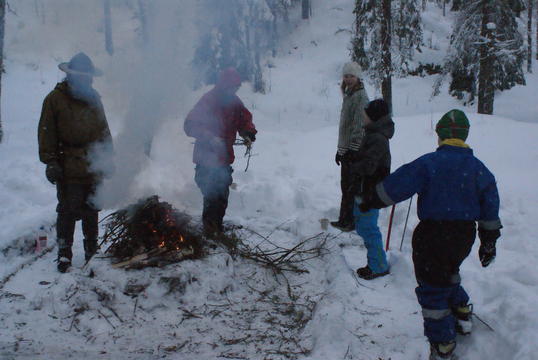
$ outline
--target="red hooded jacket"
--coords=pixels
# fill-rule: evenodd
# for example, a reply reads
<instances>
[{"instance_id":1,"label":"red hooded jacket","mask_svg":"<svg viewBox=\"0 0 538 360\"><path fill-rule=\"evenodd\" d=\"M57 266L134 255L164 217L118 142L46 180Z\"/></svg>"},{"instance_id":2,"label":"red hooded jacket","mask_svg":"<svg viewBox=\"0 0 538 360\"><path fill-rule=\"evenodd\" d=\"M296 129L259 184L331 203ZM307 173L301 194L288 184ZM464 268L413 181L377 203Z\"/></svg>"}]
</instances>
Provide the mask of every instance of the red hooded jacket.
<instances>
[{"instance_id":1,"label":"red hooded jacket","mask_svg":"<svg viewBox=\"0 0 538 360\"><path fill-rule=\"evenodd\" d=\"M187 116L184 123L184 130L187 135L196 139L193 155L193 162L200 165L213 167L218 166L224 166L234 163L234 155L233 144L236 138L236 134L256 134L257 132L252 121L252 114L243 104L239 97L226 91L227 88L237 87L242 83L235 69L228 69L221 72L216 86L201 98ZM216 146L214 138L219 138L223 140L222 146Z\"/></svg>"}]
</instances>

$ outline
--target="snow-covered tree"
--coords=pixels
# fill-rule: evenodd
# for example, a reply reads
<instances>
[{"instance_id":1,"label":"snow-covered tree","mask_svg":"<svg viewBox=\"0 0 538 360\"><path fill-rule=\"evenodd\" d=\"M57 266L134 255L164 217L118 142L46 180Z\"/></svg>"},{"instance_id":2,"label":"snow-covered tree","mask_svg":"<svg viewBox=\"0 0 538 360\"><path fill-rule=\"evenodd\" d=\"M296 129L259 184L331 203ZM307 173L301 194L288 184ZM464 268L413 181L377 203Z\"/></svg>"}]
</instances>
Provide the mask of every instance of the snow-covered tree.
<instances>
[{"instance_id":1,"label":"snow-covered tree","mask_svg":"<svg viewBox=\"0 0 538 360\"><path fill-rule=\"evenodd\" d=\"M354 33L351 52L352 59L361 65L362 69L367 73L372 81L382 89L383 96L387 102L391 103L390 84L392 75L403 76L407 75L416 50L420 48L422 40L422 28L420 12L420 0L377 1L373 0L356 0L354 12L355 16Z\"/></svg>"},{"instance_id":2,"label":"snow-covered tree","mask_svg":"<svg viewBox=\"0 0 538 360\"><path fill-rule=\"evenodd\" d=\"M518 29L514 13L505 0L470 0L464 4L458 14L451 39L451 46L444 67L444 75L450 74L452 78L449 90L450 94L469 103L473 103L476 95L478 95L478 112L483 113L493 113L494 90L507 90L517 84L524 84L523 64L525 52L523 38ZM436 85L435 94L438 92L443 76Z\"/></svg>"},{"instance_id":3,"label":"snow-covered tree","mask_svg":"<svg viewBox=\"0 0 538 360\"><path fill-rule=\"evenodd\" d=\"M419 0L400 0L394 2L393 22L394 36L394 41L396 41L398 50L395 54L396 59L395 64L396 69L399 69L400 74L404 75L410 70L410 66L415 54L415 51L419 51L423 40L423 35L420 4Z\"/></svg>"}]
</instances>

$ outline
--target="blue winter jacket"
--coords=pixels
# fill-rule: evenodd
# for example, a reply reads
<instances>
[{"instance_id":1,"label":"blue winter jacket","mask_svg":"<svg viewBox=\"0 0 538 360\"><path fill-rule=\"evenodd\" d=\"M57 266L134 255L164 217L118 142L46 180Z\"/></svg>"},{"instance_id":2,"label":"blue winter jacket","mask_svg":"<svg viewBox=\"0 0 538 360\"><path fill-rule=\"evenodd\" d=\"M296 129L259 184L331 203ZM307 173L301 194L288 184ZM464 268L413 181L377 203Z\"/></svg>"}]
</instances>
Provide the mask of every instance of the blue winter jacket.
<instances>
[{"instance_id":1,"label":"blue winter jacket","mask_svg":"<svg viewBox=\"0 0 538 360\"><path fill-rule=\"evenodd\" d=\"M499 197L494 176L481 161L474 157L472 149L447 145L442 145L434 152L424 155L412 162L402 166L376 186L377 195L387 206L405 200L418 192L418 217L422 220L461 220L478 221L480 228L487 230L496 230L502 227L499 218Z\"/></svg>"}]
</instances>

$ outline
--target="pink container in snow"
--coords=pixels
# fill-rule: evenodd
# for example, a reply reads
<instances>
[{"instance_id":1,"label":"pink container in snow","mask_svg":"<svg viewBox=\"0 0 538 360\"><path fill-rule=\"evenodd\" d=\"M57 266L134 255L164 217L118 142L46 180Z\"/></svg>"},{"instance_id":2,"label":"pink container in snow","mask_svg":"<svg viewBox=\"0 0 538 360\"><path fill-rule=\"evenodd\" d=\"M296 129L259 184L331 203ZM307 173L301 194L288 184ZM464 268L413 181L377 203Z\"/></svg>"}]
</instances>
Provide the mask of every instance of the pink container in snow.
<instances>
[{"instance_id":1,"label":"pink container in snow","mask_svg":"<svg viewBox=\"0 0 538 360\"><path fill-rule=\"evenodd\" d=\"M47 234L42 231L40 231L36 239L36 241L35 252L38 253L44 250L47 246Z\"/></svg>"}]
</instances>

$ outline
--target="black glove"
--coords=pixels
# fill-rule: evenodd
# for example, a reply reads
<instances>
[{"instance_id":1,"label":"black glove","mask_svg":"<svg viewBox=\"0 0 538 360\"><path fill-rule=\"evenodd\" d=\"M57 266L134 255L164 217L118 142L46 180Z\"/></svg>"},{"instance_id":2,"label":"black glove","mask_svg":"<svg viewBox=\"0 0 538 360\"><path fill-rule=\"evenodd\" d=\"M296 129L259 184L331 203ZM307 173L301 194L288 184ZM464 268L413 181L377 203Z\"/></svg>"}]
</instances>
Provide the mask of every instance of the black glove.
<instances>
[{"instance_id":1,"label":"black glove","mask_svg":"<svg viewBox=\"0 0 538 360\"><path fill-rule=\"evenodd\" d=\"M479 228L478 231L481 244L479 248L479 258L483 267L486 267L491 264L494 260L496 256L496 241L500 236L500 230L486 230Z\"/></svg>"},{"instance_id":2,"label":"black glove","mask_svg":"<svg viewBox=\"0 0 538 360\"><path fill-rule=\"evenodd\" d=\"M46 165L46 175L47 179L50 183L55 184L63 178L63 171L58 162L54 161L51 162Z\"/></svg>"},{"instance_id":3,"label":"black glove","mask_svg":"<svg viewBox=\"0 0 538 360\"><path fill-rule=\"evenodd\" d=\"M350 162L354 162L358 160L359 156L359 151L353 150L348 150L345 154L344 156L346 160Z\"/></svg>"},{"instance_id":4,"label":"black glove","mask_svg":"<svg viewBox=\"0 0 538 360\"><path fill-rule=\"evenodd\" d=\"M255 142L256 138L255 133L247 131L240 133L240 135L245 141L246 142L251 144L251 143Z\"/></svg>"},{"instance_id":5,"label":"black glove","mask_svg":"<svg viewBox=\"0 0 538 360\"><path fill-rule=\"evenodd\" d=\"M359 204L359 207L360 211L364 213L370 211L373 207L372 205L364 200Z\"/></svg>"},{"instance_id":6,"label":"black glove","mask_svg":"<svg viewBox=\"0 0 538 360\"><path fill-rule=\"evenodd\" d=\"M343 160L344 162L344 155L341 155L337 152L335 156L335 161L338 166L340 166L340 164Z\"/></svg>"},{"instance_id":7,"label":"black glove","mask_svg":"<svg viewBox=\"0 0 538 360\"><path fill-rule=\"evenodd\" d=\"M360 211L364 213L369 211L374 208L373 204L372 203L372 196L371 192L367 191L365 191L361 193L360 198L361 202L358 205Z\"/></svg>"}]
</instances>

